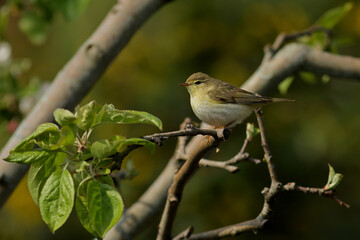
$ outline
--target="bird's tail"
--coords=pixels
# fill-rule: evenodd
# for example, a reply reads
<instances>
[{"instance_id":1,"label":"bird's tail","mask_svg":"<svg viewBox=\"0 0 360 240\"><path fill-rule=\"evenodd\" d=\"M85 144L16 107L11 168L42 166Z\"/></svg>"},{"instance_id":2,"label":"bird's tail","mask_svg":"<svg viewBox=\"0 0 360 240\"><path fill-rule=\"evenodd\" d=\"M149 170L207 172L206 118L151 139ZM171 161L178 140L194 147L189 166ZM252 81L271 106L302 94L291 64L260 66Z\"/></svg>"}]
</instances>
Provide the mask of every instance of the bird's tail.
<instances>
[{"instance_id":1,"label":"bird's tail","mask_svg":"<svg viewBox=\"0 0 360 240\"><path fill-rule=\"evenodd\" d=\"M292 99L280 98L269 98L270 102L293 102L296 100Z\"/></svg>"}]
</instances>

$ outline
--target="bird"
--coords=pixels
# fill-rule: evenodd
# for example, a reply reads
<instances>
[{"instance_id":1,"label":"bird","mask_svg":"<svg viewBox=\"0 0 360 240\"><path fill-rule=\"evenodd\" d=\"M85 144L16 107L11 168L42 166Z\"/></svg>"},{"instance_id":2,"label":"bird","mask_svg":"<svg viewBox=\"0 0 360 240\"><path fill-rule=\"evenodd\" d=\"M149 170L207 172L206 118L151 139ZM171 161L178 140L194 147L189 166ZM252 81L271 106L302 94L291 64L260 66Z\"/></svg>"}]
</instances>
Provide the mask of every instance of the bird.
<instances>
[{"instance_id":1,"label":"bird","mask_svg":"<svg viewBox=\"0 0 360 240\"><path fill-rule=\"evenodd\" d=\"M185 81L187 82L178 84L186 87L190 95L190 101L192 109L195 114L199 119L207 124L215 127L216 128L231 128L242 122L246 118L256 109L273 102L292 102L292 99L265 97L245 90L237 87L231 84L214 78L202 72L198 72L193 74Z\"/></svg>"}]
</instances>

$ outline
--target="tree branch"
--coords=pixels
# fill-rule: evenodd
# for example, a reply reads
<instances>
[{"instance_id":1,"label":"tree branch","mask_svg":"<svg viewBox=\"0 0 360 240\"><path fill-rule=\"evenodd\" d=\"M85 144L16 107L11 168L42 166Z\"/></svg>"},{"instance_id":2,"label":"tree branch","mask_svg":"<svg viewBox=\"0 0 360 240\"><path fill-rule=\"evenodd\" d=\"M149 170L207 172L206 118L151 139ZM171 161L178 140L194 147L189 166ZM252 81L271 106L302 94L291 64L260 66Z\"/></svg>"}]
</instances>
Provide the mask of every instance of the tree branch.
<instances>
[{"instance_id":1,"label":"tree branch","mask_svg":"<svg viewBox=\"0 0 360 240\"><path fill-rule=\"evenodd\" d=\"M313 26L309 28L299 32L289 33L291 34L285 33L283 33L279 34L272 45L268 47L269 49L267 50L271 51L271 56L275 55L277 51L281 49L288 41L295 40L305 36L309 36L316 32L324 32L326 35L327 39L325 49L329 49L328 48L331 42L332 30L327 28L315 26Z\"/></svg>"},{"instance_id":2,"label":"tree branch","mask_svg":"<svg viewBox=\"0 0 360 240\"><path fill-rule=\"evenodd\" d=\"M346 78L360 80L360 58L334 54L315 49L298 43L292 43L287 45L286 45L271 58L271 52L266 52L262 62L258 69L254 73L241 87L252 92L262 93L266 92L274 88L284 79L300 70L304 70L309 71L323 75L323 73L332 77Z\"/></svg>"},{"instance_id":3,"label":"tree branch","mask_svg":"<svg viewBox=\"0 0 360 240\"><path fill-rule=\"evenodd\" d=\"M262 229L272 216L272 209L275 202L275 197L279 195L282 192L297 191L305 193L315 194L331 198L338 202L342 206L348 207L350 206L336 197L334 190L325 190L321 188L313 188L297 186L295 183L289 183L285 185L278 181L275 169L268 144L265 135L264 122L263 124L262 114L260 109L256 109L255 112L260 130L261 142L264 152L264 157L267 163L269 173L271 180L270 188L266 188L261 192L264 196L264 203L259 215L255 218L247 221L213 230L184 237L182 235L178 235L175 239L186 239L190 240L211 239L221 239L227 237L234 237L246 232Z\"/></svg>"},{"instance_id":4,"label":"tree branch","mask_svg":"<svg viewBox=\"0 0 360 240\"><path fill-rule=\"evenodd\" d=\"M272 157L269 146L267 142L266 135L265 137L264 123L263 121L261 109L256 109L255 112L257 119L260 131L261 140L261 144L263 148L264 152L264 160L266 161L268 168L269 173L271 180L271 184L277 184L278 182L277 176L276 174L275 167L272 161Z\"/></svg>"},{"instance_id":5,"label":"tree branch","mask_svg":"<svg viewBox=\"0 0 360 240\"><path fill-rule=\"evenodd\" d=\"M125 46L134 34L147 19L168 1L164 0L123 0L117 2L97 29L92 35L80 48L72 58L56 76L50 88L37 104L31 112L22 122L2 150L0 157L2 159L6 157L11 149L15 147L18 143L36 129L41 123L53 121L53 111L57 108L65 108L72 109L89 91L110 64L118 54ZM21 165L9 163L0 159L0 178L4 180L0 187L0 208L4 204L10 195L27 171L29 165Z\"/></svg>"},{"instance_id":6,"label":"tree branch","mask_svg":"<svg viewBox=\"0 0 360 240\"><path fill-rule=\"evenodd\" d=\"M228 136L221 136L219 135L219 131L208 129L203 129L194 127L192 124L187 124L184 130L181 130L163 133L158 133L150 135L144 136L143 138L149 141L151 141L155 143L160 146L162 145L162 141L169 139L171 137L187 136L206 135L211 136L216 139L221 137L225 137L226 138Z\"/></svg>"},{"instance_id":7,"label":"tree branch","mask_svg":"<svg viewBox=\"0 0 360 240\"><path fill-rule=\"evenodd\" d=\"M261 160L257 159L251 158L248 153L245 153L245 151L246 147L250 140L246 137L240 151L232 158L226 161L218 161L203 159L200 160L199 165L201 167L213 167L223 169L230 172L231 173L237 173L240 169L236 166L232 166L238 163L248 161L246 162L251 162L255 164L257 164L261 163Z\"/></svg>"},{"instance_id":8,"label":"tree branch","mask_svg":"<svg viewBox=\"0 0 360 240\"><path fill-rule=\"evenodd\" d=\"M199 165L198 164L201 158L211 149L219 145L221 141L227 138L230 132L228 129L218 129L216 136L212 136L207 139L204 139L198 147L196 151L192 152L188 157L184 164L175 175L172 183L169 189L167 198L165 206L159 226L157 240L164 240L171 239L171 233L173 222L175 218L178 206L181 200L183 190L185 185L192 175L195 172Z\"/></svg>"},{"instance_id":9,"label":"tree branch","mask_svg":"<svg viewBox=\"0 0 360 240\"><path fill-rule=\"evenodd\" d=\"M273 56L269 56L270 52L266 52L261 64L254 73L241 87L251 92L263 93L275 88L282 80L300 70L305 70L336 77L350 78L360 80L360 59L358 58L333 54L311 48L307 46L297 43L291 43L283 47ZM138 206L144 196L151 198L154 202L158 201L156 206L161 205L166 197L167 187L171 184L173 172L176 170L176 167L166 167L161 174L148 190L143 195L134 206ZM115 228L111 229L106 237L107 240L124 239L128 239L123 232L131 231L133 233L140 232L141 226L145 226L146 220L154 218L159 211L147 211L148 215L140 213L132 216L137 223L132 230L127 228L131 226L120 220ZM200 142L204 140L205 136L194 136L186 146L186 152L190 154L196 149ZM169 162L175 161L173 156ZM165 195L160 197L159 192ZM133 210L131 205L128 211ZM166 188L159 191L162 186ZM163 179L163 175L169 176ZM123 218L127 218L126 214ZM183 149L181 152L184 153Z\"/></svg>"},{"instance_id":10,"label":"tree branch","mask_svg":"<svg viewBox=\"0 0 360 240\"><path fill-rule=\"evenodd\" d=\"M330 190L326 190L323 188L316 188L304 187L296 185L296 183L292 182L290 183L285 184L287 185L282 186L282 191L286 192L287 191L293 191L302 192L306 194L312 194L321 196L328 197L334 200L341 206L343 206L347 208L350 208L350 205L337 198L336 193L336 191L331 189Z\"/></svg>"}]
</instances>

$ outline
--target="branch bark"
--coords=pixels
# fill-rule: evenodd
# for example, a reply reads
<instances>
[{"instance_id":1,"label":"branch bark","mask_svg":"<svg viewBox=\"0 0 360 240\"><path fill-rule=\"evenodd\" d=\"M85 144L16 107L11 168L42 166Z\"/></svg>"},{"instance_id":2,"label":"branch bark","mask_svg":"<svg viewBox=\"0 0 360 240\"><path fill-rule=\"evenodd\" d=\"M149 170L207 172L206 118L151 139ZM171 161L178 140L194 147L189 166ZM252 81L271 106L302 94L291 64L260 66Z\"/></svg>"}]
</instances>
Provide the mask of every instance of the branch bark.
<instances>
[{"instance_id":1,"label":"branch bark","mask_svg":"<svg viewBox=\"0 0 360 240\"><path fill-rule=\"evenodd\" d=\"M80 48L72 58L56 76L50 88L36 105L29 115L25 118L2 150L0 155L1 159L5 158L11 149L15 147L18 143L36 129L41 123L53 121L52 113L57 108L65 108L72 109L89 91L110 64L144 22L155 12L168 1L166 0L123 0L117 2L97 29L92 35ZM0 160L0 179L2 180L0 184L0 207L3 206L8 198L27 171L28 166L24 165L17 165Z\"/></svg>"},{"instance_id":2,"label":"branch bark","mask_svg":"<svg viewBox=\"0 0 360 240\"><path fill-rule=\"evenodd\" d=\"M192 175L198 168L200 159L211 149L217 146L227 137L225 133L227 129L222 129L221 133L214 137L213 136L203 140L196 150L191 153L188 158L180 169L176 174L174 178L173 182L169 189L167 198L165 206L159 226L157 240L166 240L171 239L171 232L173 223L176 215L177 209L180 203L182 195L183 190L185 185Z\"/></svg>"}]
</instances>

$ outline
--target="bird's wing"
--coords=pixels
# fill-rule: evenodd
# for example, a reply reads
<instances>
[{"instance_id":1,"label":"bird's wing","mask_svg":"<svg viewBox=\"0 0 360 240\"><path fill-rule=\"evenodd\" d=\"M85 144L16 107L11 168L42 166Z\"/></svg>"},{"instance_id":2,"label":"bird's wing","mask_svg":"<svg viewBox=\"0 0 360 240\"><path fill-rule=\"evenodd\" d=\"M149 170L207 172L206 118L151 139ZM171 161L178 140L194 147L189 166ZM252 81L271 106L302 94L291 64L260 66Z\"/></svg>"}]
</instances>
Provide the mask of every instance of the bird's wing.
<instances>
[{"instance_id":1,"label":"bird's wing","mask_svg":"<svg viewBox=\"0 0 360 240\"><path fill-rule=\"evenodd\" d=\"M212 100L218 101L220 103L232 103L236 104L255 105L262 105L271 102L271 98L264 97L257 95L254 94L245 90L238 88L230 84L221 82L217 87L216 89L212 89L208 92L209 96Z\"/></svg>"}]
</instances>

